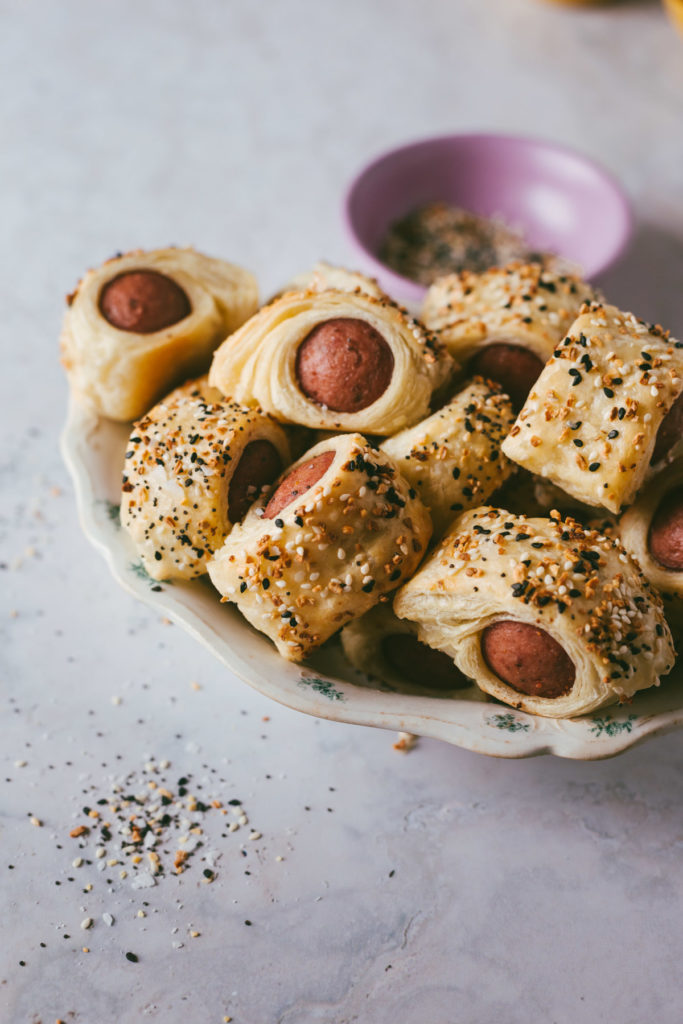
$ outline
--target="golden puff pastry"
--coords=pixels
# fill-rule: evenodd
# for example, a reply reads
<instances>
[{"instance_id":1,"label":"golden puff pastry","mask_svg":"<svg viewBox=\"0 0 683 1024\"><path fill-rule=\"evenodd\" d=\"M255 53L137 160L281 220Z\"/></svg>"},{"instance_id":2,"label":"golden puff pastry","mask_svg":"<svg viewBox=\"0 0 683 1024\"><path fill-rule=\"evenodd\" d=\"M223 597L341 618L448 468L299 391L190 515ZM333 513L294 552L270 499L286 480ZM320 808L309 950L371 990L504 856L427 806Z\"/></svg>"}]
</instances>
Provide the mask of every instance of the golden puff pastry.
<instances>
[{"instance_id":1,"label":"golden puff pastry","mask_svg":"<svg viewBox=\"0 0 683 1024\"><path fill-rule=\"evenodd\" d=\"M655 685L674 665L674 650L660 600L620 544L569 519L517 517L504 510L483 507L463 514L421 570L398 592L393 605L398 616L417 622L419 638L449 654L459 668L489 694L506 703L541 716L562 718L584 714L609 704L629 699L636 691Z\"/></svg>"},{"instance_id":2,"label":"golden puff pastry","mask_svg":"<svg viewBox=\"0 0 683 1024\"><path fill-rule=\"evenodd\" d=\"M516 463L556 484L583 504L605 508L615 513L633 500L649 471L651 460L660 460L680 435L680 420L683 406L675 403L683 390L683 344L670 339L667 333L611 306L593 304L582 312L536 382L502 449Z\"/></svg>"},{"instance_id":3,"label":"golden puff pastry","mask_svg":"<svg viewBox=\"0 0 683 1024\"><path fill-rule=\"evenodd\" d=\"M442 277L428 290L421 315L425 324L437 333L457 362L468 370L498 381L511 396L516 409L520 408L544 364L577 316L584 301L591 301L597 297L596 291L579 277L554 271L541 263L524 263L516 261L501 268L493 268L482 273L463 272Z\"/></svg>"},{"instance_id":4,"label":"golden puff pastry","mask_svg":"<svg viewBox=\"0 0 683 1024\"><path fill-rule=\"evenodd\" d=\"M246 408L226 400L202 378L176 389L134 425L126 454L121 507L121 524L131 537L147 573L155 579L188 579L204 574L209 557L222 544L233 523L241 519L265 486L270 484L290 462L290 448L283 427L256 407Z\"/></svg>"},{"instance_id":5,"label":"golden puff pastry","mask_svg":"<svg viewBox=\"0 0 683 1024\"><path fill-rule=\"evenodd\" d=\"M262 309L216 351L210 373L210 383L241 402L256 402L278 419L326 430L354 431L387 436L426 416L433 392L449 378L453 362L446 351L425 328L386 298L376 298L359 291L352 292L331 290L287 293Z\"/></svg>"},{"instance_id":6,"label":"golden puff pastry","mask_svg":"<svg viewBox=\"0 0 683 1024\"><path fill-rule=\"evenodd\" d=\"M656 475L618 521L616 528L622 544L633 558L637 561L646 577L662 596L668 621L679 633L683 625L683 458L679 458Z\"/></svg>"},{"instance_id":7,"label":"golden puff pastry","mask_svg":"<svg viewBox=\"0 0 683 1024\"><path fill-rule=\"evenodd\" d=\"M389 604L382 603L346 625L341 632L342 647L349 662L360 672L382 681L395 690L443 696L445 692L471 688L476 695L480 692L457 668L449 656L422 643L417 636L417 625L407 620L398 619Z\"/></svg>"},{"instance_id":8,"label":"golden puff pastry","mask_svg":"<svg viewBox=\"0 0 683 1024\"><path fill-rule=\"evenodd\" d=\"M485 503L513 472L513 464L501 454L501 444L514 422L515 417L510 400L496 385L479 378L467 385L445 406L422 422L384 441L380 447L396 461L402 475L410 482L430 512L434 528L433 539L440 537L460 512Z\"/></svg>"},{"instance_id":9,"label":"golden puff pastry","mask_svg":"<svg viewBox=\"0 0 683 1024\"><path fill-rule=\"evenodd\" d=\"M363 614L414 572L427 546L431 531L430 516L389 457L370 446L360 434L342 435L316 445L288 471L264 507L252 507L243 522L237 525L208 564L209 576L225 600L233 601L251 624L271 638L284 658L299 662L352 618Z\"/></svg>"},{"instance_id":10,"label":"golden puff pastry","mask_svg":"<svg viewBox=\"0 0 683 1024\"><path fill-rule=\"evenodd\" d=\"M88 272L68 300L61 338L62 359L74 393L103 416L124 422L141 416L174 385L207 369L214 348L230 333L238 328L258 307L258 290L255 276L238 266L202 254L190 248L171 248L145 252L141 250L119 256Z\"/></svg>"},{"instance_id":11,"label":"golden puff pastry","mask_svg":"<svg viewBox=\"0 0 683 1024\"><path fill-rule=\"evenodd\" d=\"M292 279L280 295L290 291L312 291L319 292L331 290L349 292L359 291L380 300L388 297L379 285L376 279L357 271L353 271L330 264L324 261L320 261L314 265L312 270L298 275Z\"/></svg>"}]
</instances>

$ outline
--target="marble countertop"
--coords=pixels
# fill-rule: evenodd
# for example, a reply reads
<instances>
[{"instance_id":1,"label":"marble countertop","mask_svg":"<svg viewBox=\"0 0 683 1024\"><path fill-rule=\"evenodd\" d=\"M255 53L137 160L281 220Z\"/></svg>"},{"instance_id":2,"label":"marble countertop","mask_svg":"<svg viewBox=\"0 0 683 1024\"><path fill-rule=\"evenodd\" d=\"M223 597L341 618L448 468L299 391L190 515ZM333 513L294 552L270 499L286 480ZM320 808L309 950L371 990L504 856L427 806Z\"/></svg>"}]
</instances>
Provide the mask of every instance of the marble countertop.
<instances>
[{"instance_id":1,"label":"marble countertop","mask_svg":"<svg viewBox=\"0 0 683 1024\"><path fill-rule=\"evenodd\" d=\"M576 146L618 174L633 199L640 225L631 253L601 282L616 302L683 332L683 44L656 3L633 2L594 11L549 6L537 0L381 0L323 4L292 0L207 0L205 4L6 0L0 42L3 69L0 218L6 242L1 278L5 371L0 377L3 416L2 607L0 1020L5 1024L132 1024L139 1021L254 1024L452 1022L678 1024L678 955L683 904L682 736L658 738L609 762L499 761L423 739L408 755L395 751L391 733L313 720L270 702L235 679L191 638L119 589L79 531L71 487L57 449L67 394L56 351L63 300L83 271L119 249L185 242L255 269L265 294L318 258L349 260L338 213L342 187L361 163L393 142L453 130L502 130L541 135ZM171 793L160 875L140 867L121 878L115 833L143 801L158 801ZM181 874L174 873L178 849L190 851Z\"/></svg>"}]
</instances>

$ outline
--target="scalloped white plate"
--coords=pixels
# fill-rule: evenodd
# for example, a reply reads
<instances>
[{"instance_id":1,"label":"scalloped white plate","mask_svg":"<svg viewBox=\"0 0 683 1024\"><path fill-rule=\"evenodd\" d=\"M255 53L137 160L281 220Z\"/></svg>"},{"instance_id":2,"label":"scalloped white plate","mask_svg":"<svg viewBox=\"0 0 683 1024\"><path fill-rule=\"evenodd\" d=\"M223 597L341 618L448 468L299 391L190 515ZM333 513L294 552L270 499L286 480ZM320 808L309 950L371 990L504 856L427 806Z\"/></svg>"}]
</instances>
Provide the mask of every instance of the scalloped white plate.
<instances>
[{"instance_id":1,"label":"scalloped white plate","mask_svg":"<svg viewBox=\"0 0 683 1024\"><path fill-rule=\"evenodd\" d=\"M86 535L105 558L118 583L180 624L217 656L235 674L263 694L294 709L321 718L400 731L436 738L479 753L514 758L548 753L576 759L597 759L613 756L646 739L683 725L683 674L680 670L657 687L636 697L631 705L576 719L554 720L531 716L485 700L479 690L454 691L451 697L427 690L396 692L355 672L344 659L338 641L331 641L303 667L284 661L265 637L254 630L231 604L222 604L208 580L159 584L147 576L126 533L119 526L120 479L130 426L102 419L72 398L61 440L62 453L74 482L81 524Z\"/></svg>"}]
</instances>

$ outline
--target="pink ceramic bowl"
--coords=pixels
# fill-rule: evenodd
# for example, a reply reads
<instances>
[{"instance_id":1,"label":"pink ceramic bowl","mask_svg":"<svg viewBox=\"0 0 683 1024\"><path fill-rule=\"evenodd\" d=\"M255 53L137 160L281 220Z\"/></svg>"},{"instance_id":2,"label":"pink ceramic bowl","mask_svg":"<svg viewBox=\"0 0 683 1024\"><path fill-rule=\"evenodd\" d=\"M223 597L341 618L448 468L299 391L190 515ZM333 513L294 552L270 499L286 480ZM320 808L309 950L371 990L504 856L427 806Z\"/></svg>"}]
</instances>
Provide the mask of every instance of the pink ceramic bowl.
<instances>
[{"instance_id":1,"label":"pink ceramic bowl","mask_svg":"<svg viewBox=\"0 0 683 1024\"><path fill-rule=\"evenodd\" d=\"M466 134L433 138L408 144L384 153L360 171L347 190L342 215L358 261L394 297L405 303L419 303L425 292L424 287L393 271L375 255L390 224L423 203L441 199L487 217L498 215L507 223L522 230L531 247L553 252L581 268L586 277L591 279L611 265L625 249L634 226L628 200L618 183L600 167L569 148L541 140L494 134Z\"/></svg>"}]
</instances>

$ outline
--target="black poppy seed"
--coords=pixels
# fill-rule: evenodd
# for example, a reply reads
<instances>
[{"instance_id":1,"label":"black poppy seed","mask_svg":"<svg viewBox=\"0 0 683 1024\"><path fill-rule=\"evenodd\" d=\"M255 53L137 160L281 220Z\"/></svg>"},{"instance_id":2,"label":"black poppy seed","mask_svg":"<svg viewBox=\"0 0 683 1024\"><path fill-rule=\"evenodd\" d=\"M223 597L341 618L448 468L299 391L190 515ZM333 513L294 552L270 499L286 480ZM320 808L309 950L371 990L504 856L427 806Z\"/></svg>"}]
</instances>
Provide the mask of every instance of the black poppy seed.
<instances>
[{"instance_id":1,"label":"black poppy seed","mask_svg":"<svg viewBox=\"0 0 683 1024\"><path fill-rule=\"evenodd\" d=\"M544 546L543 542L532 542L531 546L535 549L540 549Z\"/></svg>"},{"instance_id":2,"label":"black poppy seed","mask_svg":"<svg viewBox=\"0 0 683 1024\"><path fill-rule=\"evenodd\" d=\"M297 515L294 519L295 524L298 526L302 526L304 525L302 517L298 516Z\"/></svg>"},{"instance_id":3,"label":"black poppy seed","mask_svg":"<svg viewBox=\"0 0 683 1024\"><path fill-rule=\"evenodd\" d=\"M518 533L515 537L515 541L520 541L527 540L529 536L528 534L522 533Z\"/></svg>"},{"instance_id":4,"label":"black poppy seed","mask_svg":"<svg viewBox=\"0 0 683 1024\"><path fill-rule=\"evenodd\" d=\"M270 580L267 577L262 579L261 583L264 590L270 589L269 588L270 584Z\"/></svg>"},{"instance_id":5,"label":"black poppy seed","mask_svg":"<svg viewBox=\"0 0 683 1024\"><path fill-rule=\"evenodd\" d=\"M614 429L609 432L607 436L610 440L615 438L619 436L619 431L615 429Z\"/></svg>"},{"instance_id":6,"label":"black poppy seed","mask_svg":"<svg viewBox=\"0 0 683 1024\"><path fill-rule=\"evenodd\" d=\"M126 952L125 957L128 961L133 963L137 963L139 958L135 953L131 952Z\"/></svg>"},{"instance_id":7,"label":"black poppy seed","mask_svg":"<svg viewBox=\"0 0 683 1024\"><path fill-rule=\"evenodd\" d=\"M467 417L464 422L465 430L469 433L470 433L474 432L474 428L471 422Z\"/></svg>"},{"instance_id":8,"label":"black poppy seed","mask_svg":"<svg viewBox=\"0 0 683 1024\"><path fill-rule=\"evenodd\" d=\"M619 377L613 377L611 383L615 385L615 386L619 386L623 384L623 379Z\"/></svg>"},{"instance_id":9,"label":"black poppy seed","mask_svg":"<svg viewBox=\"0 0 683 1024\"><path fill-rule=\"evenodd\" d=\"M526 323L527 324L531 324L533 321L531 317L524 317L523 319L522 317L522 322Z\"/></svg>"},{"instance_id":10,"label":"black poppy seed","mask_svg":"<svg viewBox=\"0 0 683 1024\"><path fill-rule=\"evenodd\" d=\"M557 607L561 614L565 611L567 607L566 603L560 600L557 600L556 603Z\"/></svg>"},{"instance_id":11,"label":"black poppy seed","mask_svg":"<svg viewBox=\"0 0 683 1024\"><path fill-rule=\"evenodd\" d=\"M528 585L528 581L524 581L519 583L513 584L511 590L513 597L519 597L523 595Z\"/></svg>"},{"instance_id":12,"label":"black poppy seed","mask_svg":"<svg viewBox=\"0 0 683 1024\"><path fill-rule=\"evenodd\" d=\"M375 583L374 579L370 581L362 586L363 592L370 593L374 589Z\"/></svg>"},{"instance_id":13,"label":"black poppy seed","mask_svg":"<svg viewBox=\"0 0 683 1024\"><path fill-rule=\"evenodd\" d=\"M582 421L575 421L574 423L570 423L568 424L571 430L575 430L579 429L582 425Z\"/></svg>"},{"instance_id":14,"label":"black poppy seed","mask_svg":"<svg viewBox=\"0 0 683 1024\"><path fill-rule=\"evenodd\" d=\"M553 599L548 595L542 595L537 598L537 604L542 607L544 607Z\"/></svg>"},{"instance_id":15,"label":"black poppy seed","mask_svg":"<svg viewBox=\"0 0 683 1024\"><path fill-rule=\"evenodd\" d=\"M162 558L162 556L160 552L156 550L154 554L155 560L160 561Z\"/></svg>"},{"instance_id":16,"label":"black poppy seed","mask_svg":"<svg viewBox=\"0 0 683 1024\"><path fill-rule=\"evenodd\" d=\"M596 472L600 467L600 462L595 462L590 464L588 468L590 472Z\"/></svg>"},{"instance_id":17,"label":"black poppy seed","mask_svg":"<svg viewBox=\"0 0 683 1024\"><path fill-rule=\"evenodd\" d=\"M452 473L453 479L457 480L460 476L461 471L459 467L455 467L452 469Z\"/></svg>"},{"instance_id":18,"label":"black poppy seed","mask_svg":"<svg viewBox=\"0 0 683 1024\"><path fill-rule=\"evenodd\" d=\"M617 414L619 420L623 420L626 414L626 409L622 407L620 407Z\"/></svg>"},{"instance_id":19,"label":"black poppy seed","mask_svg":"<svg viewBox=\"0 0 683 1024\"><path fill-rule=\"evenodd\" d=\"M578 447L583 447L584 442L578 438L574 438L573 440L573 444Z\"/></svg>"},{"instance_id":20,"label":"black poppy seed","mask_svg":"<svg viewBox=\"0 0 683 1024\"><path fill-rule=\"evenodd\" d=\"M587 353L584 354L579 361L584 365L587 372L589 372L593 367L592 361Z\"/></svg>"},{"instance_id":21,"label":"black poppy seed","mask_svg":"<svg viewBox=\"0 0 683 1024\"><path fill-rule=\"evenodd\" d=\"M574 377L573 381L572 386L577 386L582 381L582 377L578 369L574 368L570 368L568 372L570 376Z\"/></svg>"},{"instance_id":22,"label":"black poppy seed","mask_svg":"<svg viewBox=\"0 0 683 1024\"><path fill-rule=\"evenodd\" d=\"M581 593L578 589L574 588L573 588L568 591L570 597L575 598L576 598L580 597Z\"/></svg>"},{"instance_id":23,"label":"black poppy seed","mask_svg":"<svg viewBox=\"0 0 683 1024\"><path fill-rule=\"evenodd\" d=\"M244 593L247 589L247 583L243 581L240 585L240 593Z\"/></svg>"},{"instance_id":24,"label":"black poppy seed","mask_svg":"<svg viewBox=\"0 0 683 1024\"><path fill-rule=\"evenodd\" d=\"M607 387L603 387L603 391L606 397L610 399L614 397L614 392L611 388Z\"/></svg>"}]
</instances>

